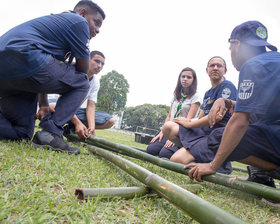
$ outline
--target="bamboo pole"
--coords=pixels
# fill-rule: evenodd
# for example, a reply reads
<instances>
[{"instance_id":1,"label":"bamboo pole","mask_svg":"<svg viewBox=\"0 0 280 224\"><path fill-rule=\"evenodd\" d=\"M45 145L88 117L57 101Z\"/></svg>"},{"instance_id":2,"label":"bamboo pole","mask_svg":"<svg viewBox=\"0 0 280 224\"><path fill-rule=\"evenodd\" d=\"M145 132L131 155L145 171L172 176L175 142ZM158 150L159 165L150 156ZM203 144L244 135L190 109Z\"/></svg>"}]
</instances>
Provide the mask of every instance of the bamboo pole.
<instances>
[{"instance_id":1,"label":"bamboo pole","mask_svg":"<svg viewBox=\"0 0 280 224\"><path fill-rule=\"evenodd\" d=\"M233 170L246 173L248 174L248 172L246 168L236 167L238 166L232 166Z\"/></svg>"},{"instance_id":2,"label":"bamboo pole","mask_svg":"<svg viewBox=\"0 0 280 224\"><path fill-rule=\"evenodd\" d=\"M139 196L155 197L159 195L151 189L151 188L143 186L137 186L133 187L121 187L99 188L77 188L75 191L75 195L77 195L78 199L81 200L86 200L89 198L94 198L99 197L103 199L109 199L113 198L118 197L126 199L130 199ZM181 186L181 187L195 194L196 194L202 191L203 187L202 185L198 184L188 184L186 185Z\"/></svg>"},{"instance_id":3,"label":"bamboo pole","mask_svg":"<svg viewBox=\"0 0 280 224\"><path fill-rule=\"evenodd\" d=\"M209 224L216 223L222 224L223 223L229 224L233 223L236 224L247 223L234 216L204 200L200 198L194 194L166 180L155 174L154 174L140 166L137 165L123 158L103 149L96 147L88 146L89 151L105 158L119 167L143 183L150 187L160 195L166 199L174 205L189 215L196 220L201 223L205 223Z\"/></svg>"},{"instance_id":4,"label":"bamboo pole","mask_svg":"<svg viewBox=\"0 0 280 224\"><path fill-rule=\"evenodd\" d=\"M152 191L147 187L143 186L138 186L140 187L122 187L102 188L79 188L75 190L75 195L77 195L79 200L85 200L89 198L92 198L99 197L108 199L109 198L119 197L127 199L133 198L136 196L143 196L148 194Z\"/></svg>"},{"instance_id":5,"label":"bamboo pole","mask_svg":"<svg viewBox=\"0 0 280 224\"><path fill-rule=\"evenodd\" d=\"M236 171L248 173L246 168L244 168L236 166L232 166L232 169ZM143 152L146 152L146 149L140 147L130 146L133 148L139 150Z\"/></svg>"},{"instance_id":6,"label":"bamboo pole","mask_svg":"<svg viewBox=\"0 0 280 224\"><path fill-rule=\"evenodd\" d=\"M267 199L279 203L280 201L280 190L264 185L251 182L238 178L238 176L227 175L219 173L215 173L217 174L207 175L202 177L203 180L217 184L225 186L255 195L259 197ZM104 139L99 138L95 136L91 136L85 140L89 144L98 146L104 148L142 160L145 161L151 162L151 163L172 171L184 174L188 174L189 169L184 170L184 165L179 163L172 162L167 160L164 160L141 151L135 149L131 147L120 144L114 143ZM76 135L71 135L71 138L76 140L80 138Z\"/></svg>"}]
</instances>

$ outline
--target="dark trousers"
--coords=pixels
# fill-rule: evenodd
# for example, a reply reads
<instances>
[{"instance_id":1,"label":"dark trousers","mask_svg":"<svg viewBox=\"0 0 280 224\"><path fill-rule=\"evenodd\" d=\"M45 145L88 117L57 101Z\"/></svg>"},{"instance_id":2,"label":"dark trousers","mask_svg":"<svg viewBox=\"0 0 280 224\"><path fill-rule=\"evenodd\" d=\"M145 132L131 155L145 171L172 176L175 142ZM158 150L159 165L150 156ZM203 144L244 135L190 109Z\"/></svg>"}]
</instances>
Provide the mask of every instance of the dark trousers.
<instances>
[{"instance_id":1,"label":"dark trousers","mask_svg":"<svg viewBox=\"0 0 280 224\"><path fill-rule=\"evenodd\" d=\"M166 143L167 139L164 135L161 141L158 140L158 139L154 142L149 144L147 147L146 151L147 153L155 156L159 156L161 158L166 158L170 159L171 157L179 148L175 145L171 147L164 147L165 143Z\"/></svg>"},{"instance_id":2,"label":"dark trousers","mask_svg":"<svg viewBox=\"0 0 280 224\"><path fill-rule=\"evenodd\" d=\"M74 114L81 104L87 94L89 87L88 79L86 74L76 71L75 66L63 63L53 58L52 58L48 65L39 72L25 79L1 82L0 85L0 139L15 140L26 138L32 138L35 121L34 116L37 110L37 97L38 93L57 93L62 95L57 102L55 112L51 114L47 114L40 122L40 127L45 130L58 135L61 136L63 132L63 125L72 118Z\"/></svg>"}]
</instances>

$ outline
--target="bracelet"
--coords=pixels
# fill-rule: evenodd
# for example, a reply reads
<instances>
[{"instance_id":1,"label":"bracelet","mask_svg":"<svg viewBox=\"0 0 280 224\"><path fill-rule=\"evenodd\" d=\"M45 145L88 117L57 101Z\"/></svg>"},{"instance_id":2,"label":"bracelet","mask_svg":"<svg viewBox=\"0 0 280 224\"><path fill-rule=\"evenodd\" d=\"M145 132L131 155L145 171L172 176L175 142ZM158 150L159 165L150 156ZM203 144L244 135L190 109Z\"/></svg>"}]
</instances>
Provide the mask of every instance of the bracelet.
<instances>
[{"instance_id":1,"label":"bracelet","mask_svg":"<svg viewBox=\"0 0 280 224\"><path fill-rule=\"evenodd\" d=\"M234 107L231 99L225 99L225 106L228 110L231 115L233 114L233 111Z\"/></svg>"},{"instance_id":2,"label":"bracelet","mask_svg":"<svg viewBox=\"0 0 280 224\"><path fill-rule=\"evenodd\" d=\"M210 168L215 172L217 171L213 166L212 161L208 164L210 164Z\"/></svg>"}]
</instances>

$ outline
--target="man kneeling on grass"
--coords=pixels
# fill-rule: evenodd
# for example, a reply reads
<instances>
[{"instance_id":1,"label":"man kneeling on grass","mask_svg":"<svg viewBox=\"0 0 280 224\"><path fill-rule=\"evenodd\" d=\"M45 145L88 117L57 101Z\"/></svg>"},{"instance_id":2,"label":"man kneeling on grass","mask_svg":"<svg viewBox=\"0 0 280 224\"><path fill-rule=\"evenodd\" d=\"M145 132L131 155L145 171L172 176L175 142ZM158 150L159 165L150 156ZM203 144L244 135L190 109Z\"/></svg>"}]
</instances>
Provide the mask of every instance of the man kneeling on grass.
<instances>
[{"instance_id":1,"label":"man kneeling on grass","mask_svg":"<svg viewBox=\"0 0 280 224\"><path fill-rule=\"evenodd\" d=\"M0 37L0 140L12 140L31 139L33 135L35 123L34 115L36 114L37 104L39 101L39 117L41 120L39 126L43 129L35 134L32 141L33 144L39 147L47 147L53 150L73 154L79 154L81 150L66 143L62 137L64 131L63 127L68 120L72 118L75 112L80 106L82 101L88 93L89 85L87 74L89 66L90 52L88 46L89 40L97 35L105 17L103 10L96 4L89 0L83 0L78 2L73 11L69 11L58 14L53 14L37 18L26 22L11 29ZM54 93L62 95L57 103L55 112L50 109L47 99L47 94L52 94ZM69 59L75 58L76 63L71 65L65 62Z\"/></svg>"}]
</instances>

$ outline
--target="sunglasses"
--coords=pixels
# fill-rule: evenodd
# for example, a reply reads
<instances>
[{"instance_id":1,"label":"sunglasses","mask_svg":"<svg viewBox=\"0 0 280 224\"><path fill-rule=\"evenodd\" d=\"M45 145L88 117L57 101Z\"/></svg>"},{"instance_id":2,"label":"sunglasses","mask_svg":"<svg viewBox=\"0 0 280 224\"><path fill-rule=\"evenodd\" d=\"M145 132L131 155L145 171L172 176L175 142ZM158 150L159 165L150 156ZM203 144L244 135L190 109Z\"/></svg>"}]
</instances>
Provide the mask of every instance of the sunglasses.
<instances>
[{"instance_id":1,"label":"sunglasses","mask_svg":"<svg viewBox=\"0 0 280 224\"><path fill-rule=\"evenodd\" d=\"M224 64L216 63L212 63L208 65L210 68L215 68L216 65L218 67L216 68L220 68L224 67Z\"/></svg>"},{"instance_id":2,"label":"sunglasses","mask_svg":"<svg viewBox=\"0 0 280 224\"><path fill-rule=\"evenodd\" d=\"M233 39L229 38L228 41L230 43L235 43L239 40L236 39Z\"/></svg>"}]
</instances>

